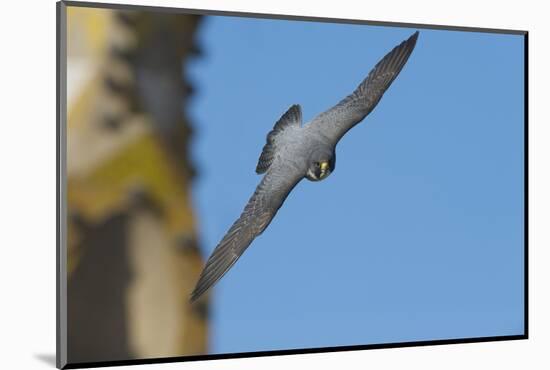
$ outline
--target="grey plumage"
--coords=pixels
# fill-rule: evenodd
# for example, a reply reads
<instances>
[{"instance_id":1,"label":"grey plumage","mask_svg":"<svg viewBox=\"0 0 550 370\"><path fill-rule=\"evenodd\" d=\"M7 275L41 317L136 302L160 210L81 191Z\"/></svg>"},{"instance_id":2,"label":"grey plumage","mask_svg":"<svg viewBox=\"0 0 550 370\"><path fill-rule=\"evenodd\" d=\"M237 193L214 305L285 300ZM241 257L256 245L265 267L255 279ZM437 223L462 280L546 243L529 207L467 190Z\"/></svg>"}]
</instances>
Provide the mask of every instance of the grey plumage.
<instances>
[{"instance_id":1,"label":"grey plumage","mask_svg":"<svg viewBox=\"0 0 550 370\"><path fill-rule=\"evenodd\" d=\"M322 132L327 136L331 138L334 146L342 136L350 129L365 118L374 108L382 97L384 93L399 73L407 61L415 46L419 33L417 31L409 38L397 46L381 60L376 65L356 89L353 93L346 97L335 106L327 111L317 116L311 123L316 130Z\"/></svg>"},{"instance_id":2,"label":"grey plumage","mask_svg":"<svg viewBox=\"0 0 550 370\"><path fill-rule=\"evenodd\" d=\"M343 135L370 113L406 63L414 48L418 37L418 31L397 46L378 62L354 92L327 111L320 114L307 124L301 125L302 117L300 105L293 105L282 116L268 135L255 171L264 176L238 219L231 227L210 256L191 295L191 301L196 300L222 277L233 265L244 252L255 238L265 230L291 191L304 177L312 181L324 180L335 169L335 147Z\"/></svg>"},{"instance_id":3,"label":"grey plumage","mask_svg":"<svg viewBox=\"0 0 550 370\"><path fill-rule=\"evenodd\" d=\"M256 172L259 174L265 173L271 164L276 153L277 137L282 135L286 128L293 126L299 127L302 121L301 109L299 105L292 105L287 111L277 122L272 130L268 133L264 147L261 154L257 165Z\"/></svg>"}]
</instances>

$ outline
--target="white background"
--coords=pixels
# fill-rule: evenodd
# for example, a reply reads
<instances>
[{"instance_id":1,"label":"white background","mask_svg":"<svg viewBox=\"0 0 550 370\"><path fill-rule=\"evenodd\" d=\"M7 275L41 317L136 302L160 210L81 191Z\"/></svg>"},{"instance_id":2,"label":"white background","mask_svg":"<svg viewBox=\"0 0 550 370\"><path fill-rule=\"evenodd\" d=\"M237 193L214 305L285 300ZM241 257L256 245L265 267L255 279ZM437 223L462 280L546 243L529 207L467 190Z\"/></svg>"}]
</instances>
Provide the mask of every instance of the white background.
<instances>
[{"instance_id":1,"label":"white background","mask_svg":"<svg viewBox=\"0 0 550 370\"><path fill-rule=\"evenodd\" d=\"M55 4L54 0L18 1L3 2L1 17L1 95L0 172L1 262L0 367L12 369L53 368L53 356L55 352L55 186ZM363 369L382 369L405 368L440 369L489 368L494 369L549 368L549 321L548 252L549 242L547 213L549 200L548 149L550 145L548 107L550 103L547 95L550 47L548 14L543 1L476 1L399 0L373 1L341 0L335 1L271 0L133 1L127 2L135 4L269 13L480 27L521 29L530 31L529 74L530 154L530 340L522 341L470 344L303 355L151 365L143 365L135 369L276 369L292 367Z\"/></svg>"}]
</instances>

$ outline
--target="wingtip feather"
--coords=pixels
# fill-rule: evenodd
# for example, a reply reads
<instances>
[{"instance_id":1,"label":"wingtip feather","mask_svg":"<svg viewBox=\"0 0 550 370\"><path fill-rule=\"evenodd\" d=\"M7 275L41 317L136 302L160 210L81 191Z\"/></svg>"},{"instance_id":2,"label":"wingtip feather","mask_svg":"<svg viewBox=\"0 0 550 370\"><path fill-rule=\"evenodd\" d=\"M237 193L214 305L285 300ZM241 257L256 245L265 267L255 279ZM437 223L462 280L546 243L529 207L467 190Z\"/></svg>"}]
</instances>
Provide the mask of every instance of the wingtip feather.
<instances>
[{"instance_id":1,"label":"wingtip feather","mask_svg":"<svg viewBox=\"0 0 550 370\"><path fill-rule=\"evenodd\" d=\"M419 36L419 32L418 30L412 34L407 41L407 43L414 45L415 45Z\"/></svg>"},{"instance_id":2,"label":"wingtip feather","mask_svg":"<svg viewBox=\"0 0 550 370\"><path fill-rule=\"evenodd\" d=\"M203 295L204 291L202 292L200 292L195 289L190 295L189 297L189 301L192 305L194 303Z\"/></svg>"}]
</instances>

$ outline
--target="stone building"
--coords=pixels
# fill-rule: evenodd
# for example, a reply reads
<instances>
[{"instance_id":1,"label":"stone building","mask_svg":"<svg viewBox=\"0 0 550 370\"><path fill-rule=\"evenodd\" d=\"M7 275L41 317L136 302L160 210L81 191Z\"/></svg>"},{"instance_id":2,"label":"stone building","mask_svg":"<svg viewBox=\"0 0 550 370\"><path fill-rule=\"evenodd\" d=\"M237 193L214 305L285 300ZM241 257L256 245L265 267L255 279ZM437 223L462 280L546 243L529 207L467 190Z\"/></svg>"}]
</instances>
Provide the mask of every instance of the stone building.
<instances>
[{"instance_id":1,"label":"stone building","mask_svg":"<svg viewBox=\"0 0 550 370\"><path fill-rule=\"evenodd\" d=\"M68 260L68 359L70 363L204 354L207 350L207 303L189 305L188 298L202 266L202 258L199 252L195 217L191 200L191 183L195 172L188 155L192 129L185 112L187 98L193 91L185 80L185 61L200 54L193 38L201 20L199 16L87 8L69 6L67 16L67 90L68 119L67 128Z\"/></svg>"}]
</instances>

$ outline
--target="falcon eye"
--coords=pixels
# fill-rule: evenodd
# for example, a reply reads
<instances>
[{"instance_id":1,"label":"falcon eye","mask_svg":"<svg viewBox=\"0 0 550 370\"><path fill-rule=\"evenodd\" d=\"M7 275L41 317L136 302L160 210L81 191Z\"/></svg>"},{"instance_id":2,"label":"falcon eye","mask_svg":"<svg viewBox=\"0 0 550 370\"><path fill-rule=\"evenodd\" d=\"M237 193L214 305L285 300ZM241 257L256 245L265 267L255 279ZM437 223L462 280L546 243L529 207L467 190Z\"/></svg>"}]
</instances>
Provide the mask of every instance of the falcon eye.
<instances>
[{"instance_id":1,"label":"falcon eye","mask_svg":"<svg viewBox=\"0 0 550 370\"><path fill-rule=\"evenodd\" d=\"M318 169L320 166L320 162L315 162L315 165Z\"/></svg>"}]
</instances>

